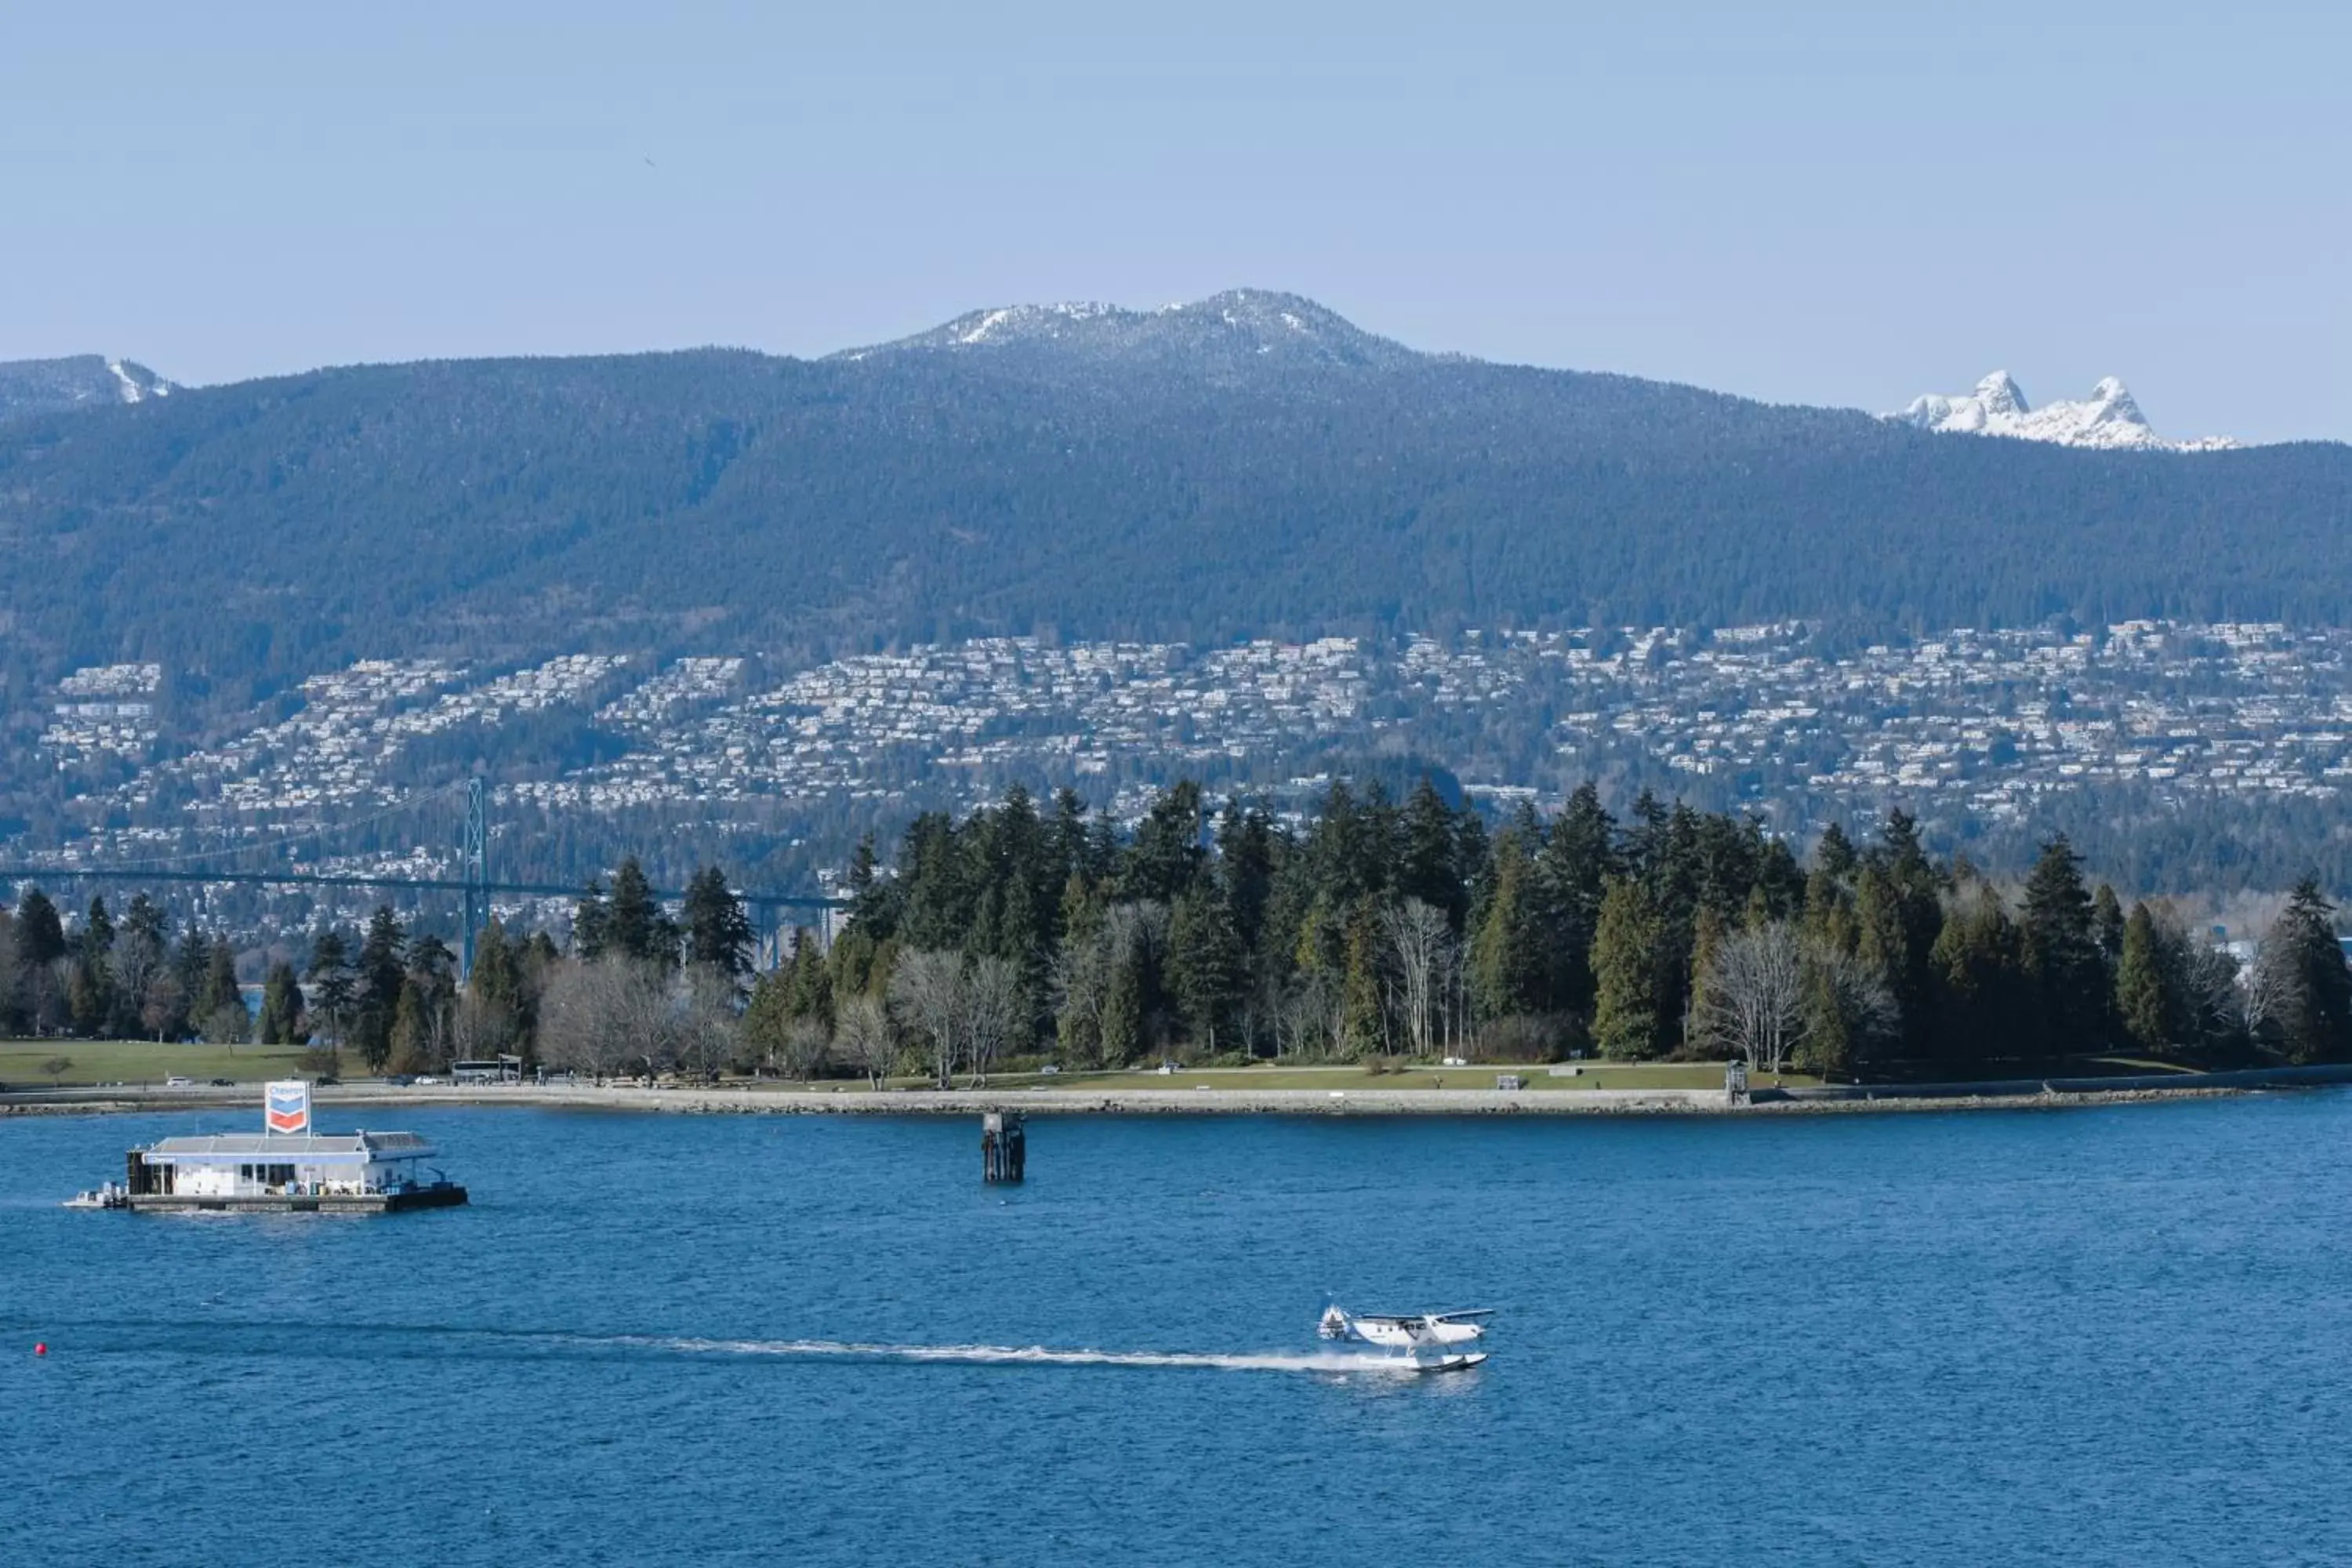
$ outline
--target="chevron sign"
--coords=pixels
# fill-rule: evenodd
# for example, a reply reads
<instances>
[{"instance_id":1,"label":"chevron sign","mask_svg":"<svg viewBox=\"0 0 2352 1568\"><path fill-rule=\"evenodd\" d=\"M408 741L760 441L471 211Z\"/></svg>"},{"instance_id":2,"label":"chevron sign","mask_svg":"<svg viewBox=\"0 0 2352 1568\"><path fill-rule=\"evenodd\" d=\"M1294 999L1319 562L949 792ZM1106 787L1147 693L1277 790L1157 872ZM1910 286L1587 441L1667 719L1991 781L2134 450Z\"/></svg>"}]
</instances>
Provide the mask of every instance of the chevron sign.
<instances>
[{"instance_id":1,"label":"chevron sign","mask_svg":"<svg viewBox=\"0 0 2352 1568\"><path fill-rule=\"evenodd\" d=\"M274 1134L305 1133L310 1130L310 1084L302 1080L270 1082L266 1087L266 1131Z\"/></svg>"}]
</instances>

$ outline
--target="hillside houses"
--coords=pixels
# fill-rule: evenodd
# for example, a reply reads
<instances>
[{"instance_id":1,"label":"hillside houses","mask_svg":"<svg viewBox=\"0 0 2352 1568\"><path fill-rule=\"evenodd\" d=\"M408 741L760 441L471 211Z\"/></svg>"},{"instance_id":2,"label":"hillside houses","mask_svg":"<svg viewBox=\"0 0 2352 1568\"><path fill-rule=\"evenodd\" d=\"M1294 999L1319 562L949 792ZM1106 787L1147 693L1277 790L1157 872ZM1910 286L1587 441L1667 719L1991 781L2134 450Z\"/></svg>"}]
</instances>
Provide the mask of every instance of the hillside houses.
<instances>
[{"instance_id":1,"label":"hillside houses","mask_svg":"<svg viewBox=\"0 0 2352 1568\"><path fill-rule=\"evenodd\" d=\"M1795 817L1872 813L1890 802L1994 821L2021 817L2054 794L2123 783L2156 796L2333 799L2352 777L2352 633L2296 631L2276 624L2130 622L2099 631L1955 629L1906 643L1841 647L1802 624L1697 630L1656 627L1250 642L1224 647L1003 637L909 647L781 670L753 652L712 652L669 659L579 651L495 674L437 660L366 661L304 681L286 717L177 749L156 703L165 673L152 665L96 667L60 682L41 750L61 770L106 755L131 759L133 776L79 803L90 817L117 820L83 852L152 846L177 822L327 819L398 799L421 782L409 759L435 736L466 736L462 751L495 758L499 729L550 713L600 739L581 760L493 780L501 799L591 814L679 807L721 821L746 801L877 800L964 805L1018 778L1033 784L1108 775L1118 789L1189 773L1272 781L1317 752L1411 750L1446 760L1494 798L1555 798L1565 782L1631 758L1738 801L1787 806Z\"/></svg>"}]
</instances>

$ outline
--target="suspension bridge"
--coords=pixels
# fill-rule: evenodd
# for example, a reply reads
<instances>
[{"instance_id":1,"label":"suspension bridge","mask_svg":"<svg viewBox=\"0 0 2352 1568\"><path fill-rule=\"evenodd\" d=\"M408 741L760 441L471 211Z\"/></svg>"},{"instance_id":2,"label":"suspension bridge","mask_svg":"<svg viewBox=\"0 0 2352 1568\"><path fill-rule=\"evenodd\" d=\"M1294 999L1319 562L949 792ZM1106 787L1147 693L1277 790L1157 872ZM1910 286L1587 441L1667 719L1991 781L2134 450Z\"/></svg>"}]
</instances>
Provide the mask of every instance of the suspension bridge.
<instances>
[{"instance_id":1,"label":"suspension bridge","mask_svg":"<svg viewBox=\"0 0 2352 1568\"><path fill-rule=\"evenodd\" d=\"M0 866L0 884L103 882L278 888L314 887L459 894L462 903L459 959L462 973L470 973L478 934L488 920L493 896L515 898L578 898L583 885L494 879L489 874L488 793L484 781L476 777L463 785L467 799L454 876L419 876L396 872L334 872L282 868L233 868L226 863L328 837L454 795L459 785L411 797L362 821L313 829L276 840L110 865ZM730 889L752 921L765 963L774 961L779 938L790 926L849 903L841 898ZM666 903L681 900L685 889L655 888L652 896Z\"/></svg>"}]
</instances>

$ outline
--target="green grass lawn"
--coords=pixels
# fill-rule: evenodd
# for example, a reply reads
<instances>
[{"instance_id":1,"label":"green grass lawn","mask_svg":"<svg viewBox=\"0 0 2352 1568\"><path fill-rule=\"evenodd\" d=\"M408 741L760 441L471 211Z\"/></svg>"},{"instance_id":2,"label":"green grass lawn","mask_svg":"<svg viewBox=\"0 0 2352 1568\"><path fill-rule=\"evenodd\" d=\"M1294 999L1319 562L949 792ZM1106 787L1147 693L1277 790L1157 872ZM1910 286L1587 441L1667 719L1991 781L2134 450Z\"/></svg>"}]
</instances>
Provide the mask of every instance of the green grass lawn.
<instances>
[{"instance_id":1,"label":"green grass lawn","mask_svg":"<svg viewBox=\"0 0 2352 1568\"><path fill-rule=\"evenodd\" d=\"M253 1083L294 1076L301 1047L244 1045L233 1047L130 1040L0 1039L0 1082L15 1087L40 1087L52 1080L43 1065L54 1058L64 1058L73 1064L58 1077L67 1086L112 1082L160 1084L172 1075L187 1076L204 1084L215 1077Z\"/></svg>"}]
</instances>

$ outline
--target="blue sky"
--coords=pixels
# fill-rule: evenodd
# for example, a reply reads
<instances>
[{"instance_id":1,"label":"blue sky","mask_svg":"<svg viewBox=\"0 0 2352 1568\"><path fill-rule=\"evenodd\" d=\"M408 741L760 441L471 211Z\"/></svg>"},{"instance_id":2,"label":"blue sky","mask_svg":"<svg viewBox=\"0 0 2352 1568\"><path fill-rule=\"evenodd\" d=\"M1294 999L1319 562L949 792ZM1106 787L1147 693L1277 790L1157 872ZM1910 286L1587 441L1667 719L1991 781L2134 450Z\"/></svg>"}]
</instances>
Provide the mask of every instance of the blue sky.
<instances>
[{"instance_id":1,"label":"blue sky","mask_svg":"<svg viewBox=\"0 0 2352 1568\"><path fill-rule=\"evenodd\" d=\"M2042 402L2120 374L2164 433L2351 438L2351 111L2341 83L2352 12L2316 5L2026 7L1861 5L1191 5L1187 6L478 4L43 6L12 11L0 64L0 359L100 350L203 382L363 360L734 344L806 354L906 333L979 305L1076 298L1149 306L1242 285L1295 289L1412 345L1697 383L1771 400L1886 407L2006 367Z\"/></svg>"}]
</instances>

